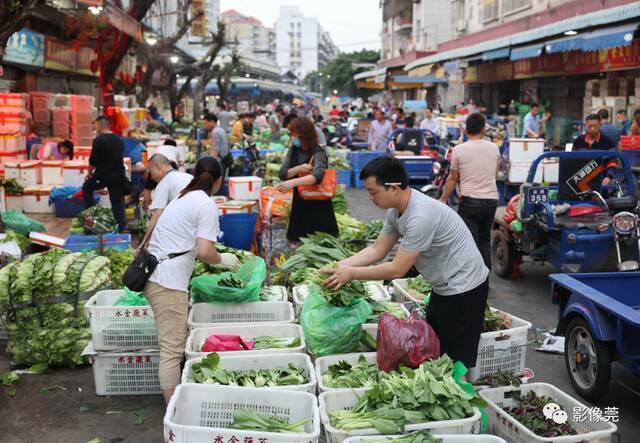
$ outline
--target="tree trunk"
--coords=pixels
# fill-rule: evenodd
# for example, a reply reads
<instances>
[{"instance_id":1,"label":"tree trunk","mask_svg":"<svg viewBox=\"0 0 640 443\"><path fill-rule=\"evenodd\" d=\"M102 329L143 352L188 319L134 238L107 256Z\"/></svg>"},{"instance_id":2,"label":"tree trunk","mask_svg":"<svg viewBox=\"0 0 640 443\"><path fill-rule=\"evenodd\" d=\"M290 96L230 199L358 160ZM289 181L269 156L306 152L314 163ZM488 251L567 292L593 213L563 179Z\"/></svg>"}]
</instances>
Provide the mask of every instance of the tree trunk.
<instances>
[{"instance_id":1,"label":"tree trunk","mask_svg":"<svg viewBox=\"0 0 640 443\"><path fill-rule=\"evenodd\" d=\"M206 83L198 82L195 89L194 94L193 115L194 121L199 121L202 110L202 106L204 99L204 95Z\"/></svg>"}]
</instances>

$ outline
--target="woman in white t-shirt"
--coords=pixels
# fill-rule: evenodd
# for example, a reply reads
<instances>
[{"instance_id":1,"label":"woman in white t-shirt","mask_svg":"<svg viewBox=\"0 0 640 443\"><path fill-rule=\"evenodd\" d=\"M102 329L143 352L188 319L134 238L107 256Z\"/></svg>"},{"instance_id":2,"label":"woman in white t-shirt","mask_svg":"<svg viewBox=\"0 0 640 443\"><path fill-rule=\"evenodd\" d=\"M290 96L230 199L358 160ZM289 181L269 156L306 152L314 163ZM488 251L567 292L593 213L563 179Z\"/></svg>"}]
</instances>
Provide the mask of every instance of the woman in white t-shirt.
<instances>
[{"instance_id":1,"label":"woman in white t-shirt","mask_svg":"<svg viewBox=\"0 0 640 443\"><path fill-rule=\"evenodd\" d=\"M237 258L231 254L218 254L215 245L219 232L218 208L210 196L220 189L222 177L222 168L218 160L212 157L203 157L197 162L194 178L164 210L153 230L147 250L158 259L159 264L149 279L144 292L154 313L160 348L159 379L164 398L167 404L180 380L180 367L187 337L188 288L196 257L209 265L221 264L229 268L236 268Z\"/></svg>"}]
</instances>

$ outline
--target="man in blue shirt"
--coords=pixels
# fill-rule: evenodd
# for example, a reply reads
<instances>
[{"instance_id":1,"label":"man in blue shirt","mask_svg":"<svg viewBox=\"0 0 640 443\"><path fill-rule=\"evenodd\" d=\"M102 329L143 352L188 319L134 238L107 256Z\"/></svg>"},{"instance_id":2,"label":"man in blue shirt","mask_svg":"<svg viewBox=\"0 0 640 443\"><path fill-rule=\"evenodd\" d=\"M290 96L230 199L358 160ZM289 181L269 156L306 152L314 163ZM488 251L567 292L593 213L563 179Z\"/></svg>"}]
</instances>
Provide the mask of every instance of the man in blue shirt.
<instances>
[{"instance_id":1,"label":"man in blue shirt","mask_svg":"<svg viewBox=\"0 0 640 443\"><path fill-rule=\"evenodd\" d=\"M540 134L540 126L539 105L536 103L532 103L531 106L530 112L526 114L524 119L523 138L539 138Z\"/></svg>"},{"instance_id":2,"label":"man in blue shirt","mask_svg":"<svg viewBox=\"0 0 640 443\"><path fill-rule=\"evenodd\" d=\"M609 114L608 110L604 109L600 109L597 114L600 118L602 123L600 128L600 132L614 143L614 148L618 147L620 141L621 131L609 122Z\"/></svg>"},{"instance_id":3,"label":"man in blue shirt","mask_svg":"<svg viewBox=\"0 0 640 443\"><path fill-rule=\"evenodd\" d=\"M632 123L628 118L628 116L626 110L622 109L621 109L616 112L616 118L620 125L620 129L621 135L628 135L629 131L631 127Z\"/></svg>"}]
</instances>

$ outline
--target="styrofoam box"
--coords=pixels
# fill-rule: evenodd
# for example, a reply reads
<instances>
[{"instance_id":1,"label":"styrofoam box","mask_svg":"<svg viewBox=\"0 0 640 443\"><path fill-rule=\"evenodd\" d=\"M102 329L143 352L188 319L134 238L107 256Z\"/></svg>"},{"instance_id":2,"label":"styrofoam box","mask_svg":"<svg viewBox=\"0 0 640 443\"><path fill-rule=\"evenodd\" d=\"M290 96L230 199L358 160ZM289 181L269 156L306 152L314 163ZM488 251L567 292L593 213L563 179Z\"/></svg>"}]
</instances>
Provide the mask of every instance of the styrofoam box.
<instances>
[{"instance_id":1,"label":"styrofoam box","mask_svg":"<svg viewBox=\"0 0 640 443\"><path fill-rule=\"evenodd\" d=\"M329 367L338 363L344 361L352 365L356 364L361 356L363 356L367 362L377 364L377 352L362 352L360 353L339 354L320 357L315 360L315 367L316 377L318 381L319 392L335 391L340 390L350 390L353 388L334 388L326 386L321 378L329 369Z\"/></svg>"},{"instance_id":2,"label":"styrofoam box","mask_svg":"<svg viewBox=\"0 0 640 443\"><path fill-rule=\"evenodd\" d=\"M205 356L209 353L200 351L202 345L207 337L216 334L238 335L244 339L250 340L256 337L263 336L295 338L299 338L301 343L298 347L259 350L231 351L224 352L225 355L271 354L282 353L304 352L305 346L304 335L302 329L299 325L289 324L262 324L258 325L234 324L228 324L226 325L194 329L190 333L186 343L186 355L188 359Z\"/></svg>"},{"instance_id":3,"label":"styrofoam box","mask_svg":"<svg viewBox=\"0 0 640 443\"><path fill-rule=\"evenodd\" d=\"M164 440L179 443L210 443L215 440L228 441L234 440L239 442L258 441L273 443L317 443L320 437L320 420L316 397L310 393L266 388L252 388L194 384L183 384L178 386L167 407L163 422L164 426ZM305 425L305 433L275 433L253 430L231 429L234 412L246 408L293 423L309 420Z\"/></svg>"},{"instance_id":4,"label":"styrofoam box","mask_svg":"<svg viewBox=\"0 0 640 443\"><path fill-rule=\"evenodd\" d=\"M26 150L26 138L22 135L8 134L10 135L0 135L0 151L5 152L17 152Z\"/></svg>"},{"instance_id":5,"label":"styrofoam box","mask_svg":"<svg viewBox=\"0 0 640 443\"><path fill-rule=\"evenodd\" d=\"M515 184L520 183L524 183L527 179L531 165L531 162L515 162L511 161L509 165L508 177L508 181ZM541 163L539 163L534 178L534 183L541 183L543 178L543 168Z\"/></svg>"},{"instance_id":6,"label":"styrofoam box","mask_svg":"<svg viewBox=\"0 0 640 443\"><path fill-rule=\"evenodd\" d=\"M116 352L97 353L90 356L90 362L93 367L93 371L96 395L140 395L161 394L158 374L160 358L159 350L158 351Z\"/></svg>"},{"instance_id":7,"label":"styrofoam box","mask_svg":"<svg viewBox=\"0 0 640 443\"><path fill-rule=\"evenodd\" d=\"M5 180L15 179L16 181L20 181L20 165L27 160L8 159L3 161L4 167L4 174Z\"/></svg>"},{"instance_id":8,"label":"styrofoam box","mask_svg":"<svg viewBox=\"0 0 640 443\"><path fill-rule=\"evenodd\" d=\"M196 303L192 305L191 309L188 316L188 325L189 329L193 329L232 323L261 324L283 324L292 323L296 320L292 303L284 301L265 302L259 301L250 303L234 304Z\"/></svg>"},{"instance_id":9,"label":"styrofoam box","mask_svg":"<svg viewBox=\"0 0 640 443\"><path fill-rule=\"evenodd\" d=\"M558 183L559 177L559 161L553 161L545 160L543 164L543 177L544 181L549 183L554 184Z\"/></svg>"},{"instance_id":10,"label":"styrofoam box","mask_svg":"<svg viewBox=\"0 0 640 443\"><path fill-rule=\"evenodd\" d=\"M446 435L438 434L437 438L440 442L445 443L506 443L504 439L493 435L483 434L475 435L467 434L463 435L447 434ZM344 443L360 443L366 440L368 442L375 441L379 441L380 443L401 437L401 435L395 436L368 436L364 438L358 437L351 437L345 440Z\"/></svg>"},{"instance_id":11,"label":"styrofoam box","mask_svg":"<svg viewBox=\"0 0 640 443\"><path fill-rule=\"evenodd\" d=\"M46 160L42 162L42 183L49 185L63 185L63 160Z\"/></svg>"},{"instance_id":12,"label":"styrofoam box","mask_svg":"<svg viewBox=\"0 0 640 443\"><path fill-rule=\"evenodd\" d=\"M391 301L391 295L385 290L383 285L379 282L370 281L368 282L364 282L366 292L373 300L383 302ZM305 298L307 297L309 292L308 285L300 285L293 288L293 299L295 312L296 316L299 316L303 307Z\"/></svg>"},{"instance_id":13,"label":"styrofoam box","mask_svg":"<svg viewBox=\"0 0 640 443\"><path fill-rule=\"evenodd\" d=\"M80 187L84 184L85 178L88 174L89 170L89 165L87 161L78 161L75 160L71 161L65 161L63 167L63 182L64 186L69 186Z\"/></svg>"},{"instance_id":14,"label":"styrofoam box","mask_svg":"<svg viewBox=\"0 0 640 443\"><path fill-rule=\"evenodd\" d=\"M23 209L25 213L54 213L54 206L49 204L49 199L52 186L46 185L39 185L37 186L25 187L23 195Z\"/></svg>"},{"instance_id":15,"label":"styrofoam box","mask_svg":"<svg viewBox=\"0 0 640 443\"><path fill-rule=\"evenodd\" d=\"M544 152L545 140L543 139L515 138L509 139L509 160L512 162L531 162L540 156Z\"/></svg>"},{"instance_id":16,"label":"styrofoam box","mask_svg":"<svg viewBox=\"0 0 640 443\"><path fill-rule=\"evenodd\" d=\"M229 195L232 200L258 200L263 181L262 178L253 176L249 176L245 177L229 177Z\"/></svg>"},{"instance_id":17,"label":"styrofoam box","mask_svg":"<svg viewBox=\"0 0 640 443\"><path fill-rule=\"evenodd\" d=\"M366 391L366 389L355 389L351 390L339 390L326 392L319 394L320 414L321 419L325 432L325 441L328 443L341 443L349 437L359 436L380 435L378 431L374 428L368 428L352 430L348 431L336 428L331 425L329 417L330 413L337 410L351 409L358 403L359 399ZM480 432L481 425L480 422L481 415L479 410L474 407L474 413L471 417L455 420L435 421L413 424L407 424L404 431L409 432L419 430L428 430L434 434L476 434Z\"/></svg>"},{"instance_id":18,"label":"styrofoam box","mask_svg":"<svg viewBox=\"0 0 640 443\"><path fill-rule=\"evenodd\" d=\"M27 107L28 99L28 94L20 93L0 93L0 107L5 108L16 108L23 109Z\"/></svg>"},{"instance_id":19,"label":"styrofoam box","mask_svg":"<svg viewBox=\"0 0 640 443\"><path fill-rule=\"evenodd\" d=\"M23 210L23 198L22 194L18 195L13 195L5 194L6 211L7 210L19 211L22 212Z\"/></svg>"},{"instance_id":20,"label":"styrofoam box","mask_svg":"<svg viewBox=\"0 0 640 443\"><path fill-rule=\"evenodd\" d=\"M501 437L511 443L534 443L538 442L571 443L583 442L588 443L600 443L611 442L612 434L617 431L617 426L613 423L594 420L575 421L573 411L575 407L587 411L587 406L556 387L546 383L529 383L516 387L503 387L480 390L478 395L486 401L488 405L485 411L488 417L487 432ZM525 395L532 391L539 396L549 397L552 401L558 405L567 413L568 421L576 430L579 434L559 437L544 438L535 434L503 409L518 406L517 394Z\"/></svg>"},{"instance_id":21,"label":"styrofoam box","mask_svg":"<svg viewBox=\"0 0 640 443\"><path fill-rule=\"evenodd\" d=\"M42 174L42 162L39 160L28 160L20 163L20 177L18 181L21 185L25 187L34 186L41 184L43 179Z\"/></svg>"},{"instance_id":22,"label":"styrofoam box","mask_svg":"<svg viewBox=\"0 0 640 443\"><path fill-rule=\"evenodd\" d=\"M277 354L245 355L238 355L232 356L219 353L220 361L218 367L225 370L232 371L241 371L246 372L257 369L266 369L287 368L290 363L303 368L309 382L305 384L270 387L268 389L303 391L315 394L317 382L315 370L310 358L307 354L299 353ZM194 383L192 376L192 368L193 364L202 361L203 357L187 360L182 373L181 383Z\"/></svg>"},{"instance_id":23,"label":"styrofoam box","mask_svg":"<svg viewBox=\"0 0 640 443\"><path fill-rule=\"evenodd\" d=\"M125 294L124 290L104 290L96 293L89 299L85 306L85 315L89 321L94 349L100 351L151 349L159 347L154 315L150 306L115 306L116 302Z\"/></svg>"},{"instance_id":24,"label":"styrofoam box","mask_svg":"<svg viewBox=\"0 0 640 443\"><path fill-rule=\"evenodd\" d=\"M221 216L229 214L240 213L249 213L253 212L254 206L257 205L257 201L235 201L231 200L224 203L218 205L219 213Z\"/></svg>"}]
</instances>

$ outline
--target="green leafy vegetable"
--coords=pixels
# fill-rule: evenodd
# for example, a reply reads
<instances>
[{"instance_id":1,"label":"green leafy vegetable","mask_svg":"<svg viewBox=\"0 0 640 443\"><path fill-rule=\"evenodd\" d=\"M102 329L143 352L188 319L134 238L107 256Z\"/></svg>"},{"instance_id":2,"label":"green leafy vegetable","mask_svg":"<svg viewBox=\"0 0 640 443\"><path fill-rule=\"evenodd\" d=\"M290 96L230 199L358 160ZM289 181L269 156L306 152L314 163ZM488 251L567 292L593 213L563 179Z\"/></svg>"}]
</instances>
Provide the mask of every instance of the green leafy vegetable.
<instances>
[{"instance_id":1,"label":"green leafy vegetable","mask_svg":"<svg viewBox=\"0 0 640 443\"><path fill-rule=\"evenodd\" d=\"M79 232L84 232L85 219L91 218L95 221L107 227L110 230L107 232L118 232L118 227L115 218L111 209L96 205L90 208L84 210L75 218L71 228L72 232L78 233Z\"/></svg>"},{"instance_id":2,"label":"green leafy vegetable","mask_svg":"<svg viewBox=\"0 0 640 443\"><path fill-rule=\"evenodd\" d=\"M385 442L390 443L437 443L442 442L442 439L433 436L430 432L426 430L416 431L401 436L395 437L388 437L384 439ZM380 443L380 439L376 439L363 437L359 440L364 443L372 443L376 442Z\"/></svg>"},{"instance_id":3,"label":"green leafy vegetable","mask_svg":"<svg viewBox=\"0 0 640 443\"><path fill-rule=\"evenodd\" d=\"M286 337L259 336L253 339L254 343L253 349L256 350L272 349L277 348L293 348L301 346L301 341L299 337L292 338Z\"/></svg>"},{"instance_id":4,"label":"green leafy vegetable","mask_svg":"<svg viewBox=\"0 0 640 443\"><path fill-rule=\"evenodd\" d=\"M543 413L543 409L545 405L554 401L553 399L543 396L539 396L533 391L531 391L520 398L519 405L511 408L504 408L505 411L530 430L535 434L547 438L558 437L568 435L575 435L578 433L569 422L562 424L557 424L551 419L546 419Z\"/></svg>"},{"instance_id":5,"label":"green leafy vegetable","mask_svg":"<svg viewBox=\"0 0 640 443\"><path fill-rule=\"evenodd\" d=\"M19 376L17 372L15 371L11 371L4 373L0 376L0 380L1 380L3 386L10 386L17 382L19 380Z\"/></svg>"},{"instance_id":6,"label":"green leafy vegetable","mask_svg":"<svg viewBox=\"0 0 640 443\"><path fill-rule=\"evenodd\" d=\"M285 433L305 433L305 424L309 423L310 419L304 420L297 423L291 424L284 420L277 417L259 413L247 408L234 412L234 422L229 426L235 429L256 430L268 432Z\"/></svg>"},{"instance_id":7,"label":"green leafy vegetable","mask_svg":"<svg viewBox=\"0 0 640 443\"><path fill-rule=\"evenodd\" d=\"M341 361L336 364L330 366L327 371L322 376L323 383L328 387L335 388L352 388L371 387L378 381L381 374L375 363L369 363L362 354L358 359L357 363L353 365L345 361Z\"/></svg>"}]
</instances>

